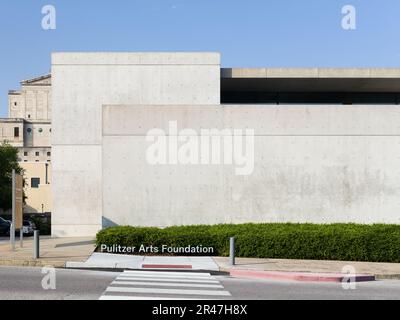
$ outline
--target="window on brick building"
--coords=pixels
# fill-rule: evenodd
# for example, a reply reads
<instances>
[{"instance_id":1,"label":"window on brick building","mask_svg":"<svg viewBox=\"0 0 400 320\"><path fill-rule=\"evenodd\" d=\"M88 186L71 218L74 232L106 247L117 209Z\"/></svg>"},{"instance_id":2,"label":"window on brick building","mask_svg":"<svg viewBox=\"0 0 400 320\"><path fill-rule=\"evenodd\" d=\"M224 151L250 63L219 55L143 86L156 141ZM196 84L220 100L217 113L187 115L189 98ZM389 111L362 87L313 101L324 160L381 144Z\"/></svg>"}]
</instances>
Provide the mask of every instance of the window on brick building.
<instances>
[{"instance_id":1,"label":"window on brick building","mask_svg":"<svg viewBox=\"0 0 400 320\"><path fill-rule=\"evenodd\" d=\"M31 188L39 188L40 182L40 178L31 178Z\"/></svg>"}]
</instances>

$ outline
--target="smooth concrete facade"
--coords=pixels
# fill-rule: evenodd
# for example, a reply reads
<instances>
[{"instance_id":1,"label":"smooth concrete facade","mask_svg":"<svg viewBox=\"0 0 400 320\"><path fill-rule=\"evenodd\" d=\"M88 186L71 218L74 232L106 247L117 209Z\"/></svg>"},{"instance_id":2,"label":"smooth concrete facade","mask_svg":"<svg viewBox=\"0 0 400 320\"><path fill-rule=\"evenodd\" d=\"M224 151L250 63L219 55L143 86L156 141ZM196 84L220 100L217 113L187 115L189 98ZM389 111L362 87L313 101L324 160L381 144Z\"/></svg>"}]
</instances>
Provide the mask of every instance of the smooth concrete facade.
<instances>
[{"instance_id":1,"label":"smooth concrete facade","mask_svg":"<svg viewBox=\"0 0 400 320\"><path fill-rule=\"evenodd\" d=\"M77 236L92 235L102 228L103 207L102 200L102 106L113 104L146 105L217 105L220 101L220 55L216 53L56 53L52 55L53 117L53 204L52 232L53 236Z\"/></svg>"},{"instance_id":2,"label":"smooth concrete facade","mask_svg":"<svg viewBox=\"0 0 400 320\"><path fill-rule=\"evenodd\" d=\"M394 105L360 105L356 106L330 105L280 105L221 105L221 72L219 54L213 53L55 53L52 58L53 108L53 236L82 236L93 235L103 227L113 225L168 226L172 225L259 222L299 222L322 223L346 222L367 223L400 223L400 171L398 164L400 157L400 109ZM168 121L176 121L180 129L251 129L255 130L254 145L255 167L252 176L236 176L231 165L168 165L152 166L145 159L149 144L145 139L150 129L158 128L167 131ZM371 85L375 85L370 71L349 71L343 76L342 72L332 70L324 73L326 78L340 82L342 77L351 79L352 72L358 77L362 73ZM290 71L291 76L317 78L320 72L306 74ZM244 77L265 77L264 72L242 71ZM238 77L239 71L224 69L222 77ZM276 71L276 77L286 80L289 75L283 71Z\"/></svg>"},{"instance_id":3,"label":"smooth concrete facade","mask_svg":"<svg viewBox=\"0 0 400 320\"><path fill-rule=\"evenodd\" d=\"M400 109L395 106L348 106L341 108L334 106L285 106L281 107L230 105L226 106L105 106L103 121L103 213L107 225L119 224L162 227L176 225L259 222L360 223L400 223L400 170L398 163L400 156ZM146 140L146 136L151 129L156 127L168 132L168 123L172 120L177 121L179 131L188 128L200 132L201 128L236 129L254 128L255 132L255 170L250 176L236 176L232 166L216 165L150 165L146 159L146 151L150 144Z\"/></svg>"}]
</instances>

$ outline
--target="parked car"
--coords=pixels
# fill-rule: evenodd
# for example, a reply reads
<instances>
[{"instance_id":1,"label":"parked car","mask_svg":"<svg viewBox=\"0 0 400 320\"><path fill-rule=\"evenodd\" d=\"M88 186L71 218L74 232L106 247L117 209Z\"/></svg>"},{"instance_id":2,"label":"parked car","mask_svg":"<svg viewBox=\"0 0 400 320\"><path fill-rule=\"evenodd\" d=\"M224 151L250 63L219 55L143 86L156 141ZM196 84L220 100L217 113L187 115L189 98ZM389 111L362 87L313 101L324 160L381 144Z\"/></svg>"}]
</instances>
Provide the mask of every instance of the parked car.
<instances>
[{"instance_id":1,"label":"parked car","mask_svg":"<svg viewBox=\"0 0 400 320\"><path fill-rule=\"evenodd\" d=\"M32 236L34 234L34 230L36 230L36 225L32 222L28 220L24 220L23 223L23 234L28 236Z\"/></svg>"},{"instance_id":2,"label":"parked car","mask_svg":"<svg viewBox=\"0 0 400 320\"><path fill-rule=\"evenodd\" d=\"M0 235L9 235L10 231L10 228L11 224L6 220L4 220L4 219L0 217Z\"/></svg>"}]
</instances>

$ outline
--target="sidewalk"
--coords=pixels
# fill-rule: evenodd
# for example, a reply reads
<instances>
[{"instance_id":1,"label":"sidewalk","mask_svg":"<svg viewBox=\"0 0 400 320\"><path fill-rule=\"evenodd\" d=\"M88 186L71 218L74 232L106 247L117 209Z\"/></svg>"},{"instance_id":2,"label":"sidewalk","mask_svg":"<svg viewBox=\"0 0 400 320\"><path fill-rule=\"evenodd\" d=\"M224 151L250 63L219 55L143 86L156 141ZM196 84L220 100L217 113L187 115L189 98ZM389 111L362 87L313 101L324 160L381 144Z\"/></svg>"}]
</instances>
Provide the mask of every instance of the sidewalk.
<instances>
[{"instance_id":1,"label":"sidewalk","mask_svg":"<svg viewBox=\"0 0 400 320\"><path fill-rule=\"evenodd\" d=\"M19 241L16 241L16 251L10 251L10 244L4 241L0 242L0 266L48 266L87 269L113 269L154 270L198 270L230 273L231 276L283 280L318 281L340 281L348 271L342 269L347 266L354 268L355 272L361 281L369 280L373 277L377 279L400 279L400 263L345 262L339 261L295 260L271 259L237 258L235 267L229 266L229 258L217 257L184 257L162 256L140 256L120 255L94 252L95 248L94 238L58 238L42 237L40 249L41 259L33 260L33 238L25 239L23 248L19 248Z\"/></svg>"},{"instance_id":2,"label":"sidewalk","mask_svg":"<svg viewBox=\"0 0 400 320\"><path fill-rule=\"evenodd\" d=\"M120 269L143 270L191 270L229 273L231 276L281 280L312 281L340 282L353 270L357 281L371 281L377 279L400 279L400 264L384 263L356 262L330 261L267 259L241 258L236 259L237 264L233 267L229 265L229 259L220 257L144 256L140 256L100 253L93 253L88 260L81 262L71 261L66 264L66 268L93 269Z\"/></svg>"},{"instance_id":3,"label":"sidewalk","mask_svg":"<svg viewBox=\"0 0 400 320\"><path fill-rule=\"evenodd\" d=\"M368 276L375 276L376 279L400 279L400 263L351 262L341 261L300 260L268 259L244 258L237 258L235 267L230 266L228 258L216 257L213 259L218 265L221 271L225 271L230 272L232 276L238 276L254 278L261 278L295 280L302 280L302 278L308 278L311 282L318 278L324 278L328 279L334 277L338 282L346 272L342 269L347 266L351 266L355 271L357 275L361 277Z\"/></svg>"},{"instance_id":4,"label":"sidewalk","mask_svg":"<svg viewBox=\"0 0 400 320\"><path fill-rule=\"evenodd\" d=\"M83 262L70 261L66 265L67 268L100 269L125 269L138 270L142 269L147 270L194 270L219 271L219 267L211 257L194 257L172 256L141 256L103 253L93 253L87 261Z\"/></svg>"},{"instance_id":5,"label":"sidewalk","mask_svg":"<svg viewBox=\"0 0 400 320\"><path fill-rule=\"evenodd\" d=\"M40 259L36 260L33 259L33 238L24 239L23 248L20 248L20 245L18 237L16 237L16 251L11 251L9 242L0 242L0 266L24 266L41 267L50 265L56 267L65 267L67 261L85 261L88 259L95 249L95 243L94 238L53 238L43 236L40 240Z\"/></svg>"}]
</instances>

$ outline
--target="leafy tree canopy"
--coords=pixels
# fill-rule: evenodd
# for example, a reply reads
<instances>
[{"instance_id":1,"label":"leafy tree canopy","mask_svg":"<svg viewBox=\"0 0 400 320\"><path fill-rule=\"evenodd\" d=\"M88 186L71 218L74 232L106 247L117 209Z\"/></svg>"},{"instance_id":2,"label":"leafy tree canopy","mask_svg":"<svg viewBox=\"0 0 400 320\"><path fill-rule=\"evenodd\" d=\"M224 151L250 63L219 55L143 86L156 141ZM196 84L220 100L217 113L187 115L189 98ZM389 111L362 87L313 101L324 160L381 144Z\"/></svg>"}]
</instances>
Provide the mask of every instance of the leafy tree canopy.
<instances>
[{"instance_id":1,"label":"leafy tree canopy","mask_svg":"<svg viewBox=\"0 0 400 320\"><path fill-rule=\"evenodd\" d=\"M23 174L23 169L19 166L18 159L18 149L12 146L7 143L0 144L0 208L7 210L12 207L12 171L14 168L17 174Z\"/></svg>"}]
</instances>

